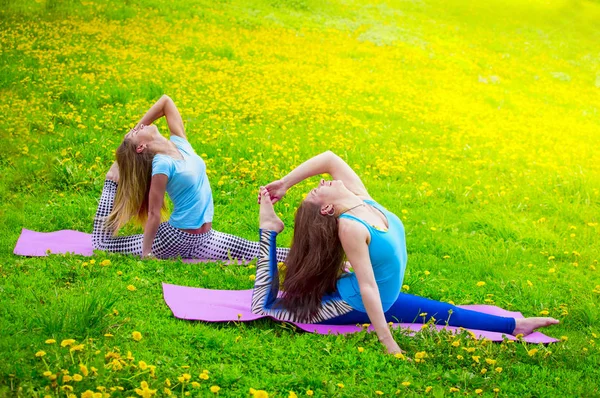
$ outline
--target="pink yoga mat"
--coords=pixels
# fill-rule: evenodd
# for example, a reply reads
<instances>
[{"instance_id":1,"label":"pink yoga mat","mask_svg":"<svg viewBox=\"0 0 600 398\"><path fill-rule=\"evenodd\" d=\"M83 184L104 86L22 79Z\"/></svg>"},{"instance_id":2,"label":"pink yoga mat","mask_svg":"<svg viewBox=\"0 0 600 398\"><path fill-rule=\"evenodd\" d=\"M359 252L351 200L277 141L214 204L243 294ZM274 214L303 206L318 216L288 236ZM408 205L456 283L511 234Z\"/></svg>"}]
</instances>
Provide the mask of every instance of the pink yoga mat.
<instances>
[{"instance_id":1,"label":"pink yoga mat","mask_svg":"<svg viewBox=\"0 0 600 398\"><path fill-rule=\"evenodd\" d=\"M86 256L93 256L92 238L90 234L72 230L64 230L52 232L37 232L26 229L22 229L21 234L18 239L14 249L14 254L24 256L33 256L31 257L46 256L49 254L65 254L69 253ZM183 262L190 263L209 262L215 260L197 259L184 259ZM223 261L227 264L231 261Z\"/></svg>"},{"instance_id":2,"label":"pink yoga mat","mask_svg":"<svg viewBox=\"0 0 600 398\"><path fill-rule=\"evenodd\" d=\"M163 283L163 294L166 302L175 317L181 319L214 322L243 321L250 321L265 317L261 315L253 314L250 310L252 290L215 290L181 286ZM351 325L337 325L292 323L303 330L311 333L324 334L339 334L354 333L363 330L361 326ZM508 311L495 306L483 305L467 305L461 307L490 314L518 318L524 318L521 313ZM514 336L506 336L500 333L476 330L470 330L479 338L486 338L492 341L503 341L504 337L514 341ZM559 341L536 331L522 339L529 343L550 343ZM399 323L393 326L407 328L415 332L421 329L422 324ZM446 328L454 332L459 332L460 328L453 327L435 326L439 330ZM372 331L372 326L367 330Z\"/></svg>"}]
</instances>

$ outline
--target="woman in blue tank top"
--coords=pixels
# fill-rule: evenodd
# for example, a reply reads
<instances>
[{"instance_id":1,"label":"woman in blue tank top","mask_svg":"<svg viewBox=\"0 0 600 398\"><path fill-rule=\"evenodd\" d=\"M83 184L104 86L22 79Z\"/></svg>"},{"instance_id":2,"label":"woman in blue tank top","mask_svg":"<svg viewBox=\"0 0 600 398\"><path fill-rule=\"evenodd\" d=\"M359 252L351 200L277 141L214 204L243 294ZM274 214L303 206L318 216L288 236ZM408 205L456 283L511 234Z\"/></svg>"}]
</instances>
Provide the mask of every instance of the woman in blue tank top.
<instances>
[{"instance_id":1,"label":"woman in blue tank top","mask_svg":"<svg viewBox=\"0 0 600 398\"><path fill-rule=\"evenodd\" d=\"M259 243L212 230L214 210L212 194L204 160L197 155L187 139L182 118L173 101L165 94L145 114L135 128L126 134L116 153L116 161L107 174L95 219L92 240L95 249L139 255L143 258L151 256L162 258L176 257L219 260L236 259L251 259L257 257L259 250ZM144 227L144 234L116 237L118 230L132 218L136 218ZM166 139L152 123L163 116L166 118L171 135L170 140ZM161 223L161 213L165 208L164 197L166 192L175 206L168 221ZM277 249L277 255L281 261L286 257L288 249Z\"/></svg>"},{"instance_id":2,"label":"woman in blue tank top","mask_svg":"<svg viewBox=\"0 0 600 398\"><path fill-rule=\"evenodd\" d=\"M539 317L520 319L495 316L461 308L448 304L400 292L407 262L404 226L399 218L372 199L358 176L341 158L328 151L303 163L282 179L270 183L259 191L260 213L260 251L251 309L258 314L271 315L283 320L308 323L345 324L371 323L388 353L400 353L401 349L394 340L387 322L415 322L425 312L425 322L433 319L434 323L515 335L532 333L534 329L558 323L556 319ZM283 294L278 298L279 282L275 243L277 234L283 230L283 224L273 210L273 204L283 197L289 188L309 177L328 172L334 181L321 180L318 186L309 192L297 210L293 241L286 262L286 274L283 283ZM354 271L344 272L344 253Z\"/></svg>"}]
</instances>

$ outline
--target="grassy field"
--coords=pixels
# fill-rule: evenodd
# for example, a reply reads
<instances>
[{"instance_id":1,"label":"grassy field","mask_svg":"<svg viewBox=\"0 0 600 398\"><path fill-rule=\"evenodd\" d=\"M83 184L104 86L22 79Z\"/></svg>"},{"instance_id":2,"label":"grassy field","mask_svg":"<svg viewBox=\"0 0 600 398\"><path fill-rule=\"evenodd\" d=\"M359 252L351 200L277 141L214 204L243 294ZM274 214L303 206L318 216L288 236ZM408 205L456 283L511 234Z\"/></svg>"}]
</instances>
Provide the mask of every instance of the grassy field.
<instances>
[{"instance_id":1,"label":"grassy field","mask_svg":"<svg viewBox=\"0 0 600 398\"><path fill-rule=\"evenodd\" d=\"M180 0L77 1L73 0L0 0L0 229L0 397L185 396L294 396L353 397L383 395L550 397L598 396L600 313L600 163L597 158L600 139L600 4L586 1L458 1ZM459 304L490 303L531 316L546 313L562 321L546 332L563 341L545 347L520 342L496 344L423 331L411 339L399 331L395 335L410 357L424 359L413 363L385 355L375 335L318 336L295 331L291 326L264 320L252 323L208 324L175 320L162 299L161 282L218 289L246 289L252 286L253 267L159 261L99 253L93 259L76 256L16 257L11 253L22 227L43 231L74 229L90 232L104 174L113 160L115 147L148 107L165 92L180 106L191 143L207 162L216 207L215 229L257 240L256 187L282 176L303 160L330 148L356 168L375 199L402 217L406 227L409 261L404 289L415 294ZM315 179L293 189L277 208L287 226L280 243L291 242L294 209Z\"/></svg>"}]
</instances>

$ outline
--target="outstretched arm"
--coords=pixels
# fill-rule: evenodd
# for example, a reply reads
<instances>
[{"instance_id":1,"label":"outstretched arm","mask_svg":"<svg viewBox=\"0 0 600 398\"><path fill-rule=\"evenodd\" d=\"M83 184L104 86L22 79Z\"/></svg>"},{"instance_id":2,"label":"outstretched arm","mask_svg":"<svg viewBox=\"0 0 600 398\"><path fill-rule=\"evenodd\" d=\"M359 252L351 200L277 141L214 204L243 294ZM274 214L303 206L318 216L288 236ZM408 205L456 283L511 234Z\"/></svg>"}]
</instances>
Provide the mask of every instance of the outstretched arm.
<instances>
[{"instance_id":1,"label":"outstretched arm","mask_svg":"<svg viewBox=\"0 0 600 398\"><path fill-rule=\"evenodd\" d=\"M339 235L341 242L347 257L353 268L357 278L362 299L369 318L381 343L386 347L388 353L394 354L403 352L395 341L387 324L384 313L380 297L368 251L368 246L369 232L362 225L350 220L340 220Z\"/></svg>"},{"instance_id":2,"label":"outstretched arm","mask_svg":"<svg viewBox=\"0 0 600 398\"><path fill-rule=\"evenodd\" d=\"M161 220L161 209L163 204L168 178L165 174L157 174L152 177L149 196L149 201L148 218L145 225L144 230L142 249L142 258L144 258L151 254L152 246L158 230Z\"/></svg>"},{"instance_id":3,"label":"outstretched arm","mask_svg":"<svg viewBox=\"0 0 600 398\"><path fill-rule=\"evenodd\" d=\"M297 167L287 175L281 179L268 184L266 187L270 194L274 203L283 197L289 188L306 179L313 176L324 173L330 174L333 179L341 180L350 191L359 196L366 199L370 198L366 188L360 178L352 168L341 158L331 151L326 151L306 161Z\"/></svg>"},{"instance_id":4,"label":"outstretched arm","mask_svg":"<svg viewBox=\"0 0 600 398\"><path fill-rule=\"evenodd\" d=\"M186 138L184 126L182 118L173 100L167 95L163 95L146 113L134 128L137 128L141 125L149 125L163 116L166 118L171 135L175 135L184 138Z\"/></svg>"}]
</instances>

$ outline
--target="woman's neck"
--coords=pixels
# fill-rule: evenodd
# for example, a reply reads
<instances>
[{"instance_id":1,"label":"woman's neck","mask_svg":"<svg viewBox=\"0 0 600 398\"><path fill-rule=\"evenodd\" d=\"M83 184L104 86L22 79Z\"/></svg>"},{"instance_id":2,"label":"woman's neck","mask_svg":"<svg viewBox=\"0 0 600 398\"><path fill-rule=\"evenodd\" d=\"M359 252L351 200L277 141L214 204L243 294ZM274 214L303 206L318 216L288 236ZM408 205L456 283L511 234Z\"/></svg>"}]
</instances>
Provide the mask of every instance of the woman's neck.
<instances>
[{"instance_id":1,"label":"woman's neck","mask_svg":"<svg viewBox=\"0 0 600 398\"><path fill-rule=\"evenodd\" d=\"M174 144L161 135L161 136L154 138L154 140L149 143L148 146L149 149L156 154L161 154L165 155L170 156L176 159L182 159L182 156L180 152Z\"/></svg>"},{"instance_id":2,"label":"woman's neck","mask_svg":"<svg viewBox=\"0 0 600 398\"><path fill-rule=\"evenodd\" d=\"M347 211L352 208L356 207L364 203L357 195L349 191L345 195L341 196L337 201L333 203L337 216L343 212Z\"/></svg>"}]
</instances>

